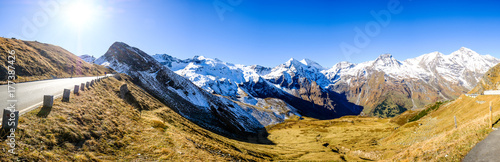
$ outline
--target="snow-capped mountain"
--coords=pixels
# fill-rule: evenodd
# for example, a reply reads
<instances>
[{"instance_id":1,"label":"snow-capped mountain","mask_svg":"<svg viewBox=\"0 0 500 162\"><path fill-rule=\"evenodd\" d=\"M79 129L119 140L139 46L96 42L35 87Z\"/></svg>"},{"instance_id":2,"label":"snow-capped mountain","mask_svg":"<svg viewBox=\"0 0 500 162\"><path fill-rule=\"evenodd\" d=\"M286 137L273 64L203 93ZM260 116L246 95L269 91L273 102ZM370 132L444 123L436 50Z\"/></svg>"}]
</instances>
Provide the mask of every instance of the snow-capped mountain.
<instances>
[{"instance_id":1,"label":"snow-capped mountain","mask_svg":"<svg viewBox=\"0 0 500 162\"><path fill-rule=\"evenodd\" d=\"M474 87L484 73L491 67L499 63L500 60L488 55L481 55L467 48L463 47L447 56L436 51L403 61L398 61L390 55L386 54L379 56L376 60L355 64L343 62L336 65L329 70L321 71L335 84L329 88L339 93L344 93L350 101L365 107L364 112L372 114L376 111L379 103L393 101L398 105L407 109L411 108L422 107L426 104L445 99L452 99L463 93L467 92Z\"/></svg>"},{"instance_id":2,"label":"snow-capped mountain","mask_svg":"<svg viewBox=\"0 0 500 162\"><path fill-rule=\"evenodd\" d=\"M331 110L337 113L329 113L329 115L340 114L355 114L360 112L358 105L365 107L363 113L381 116L391 116L396 115L407 109L420 107L438 100L454 98L472 88L486 70L500 62L500 60L488 55L481 55L464 47L449 55L444 55L438 52L431 53L403 61L399 61L390 54L383 54L374 60L357 64L346 62L341 62L328 69L309 59L299 60L291 59L284 63L273 68L264 67L257 65L249 66L227 63L217 59L213 59L197 56L191 59L182 60L165 54L152 56L167 67L172 69L178 74L187 78L200 87L210 92L235 99L256 106L255 98L260 99L267 97L272 97L287 100L279 97L282 93L291 96L313 105L307 106L296 104L291 106L299 108L301 114L322 107L320 111ZM382 102L389 103L383 105L397 106L397 108L379 107ZM260 86L257 92L255 86Z\"/></svg>"},{"instance_id":3,"label":"snow-capped mountain","mask_svg":"<svg viewBox=\"0 0 500 162\"><path fill-rule=\"evenodd\" d=\"M82 55L78 57L82 58L81 59L87 62L92 63L96 60L96 58L92 56L88 55Z\"/></svg>"},{"instance_id":4,"label":"snow-capped mountain","mask_svg":"<svg viewBox=\"0 0 500 162\"><path fill-rule=\"evenodd\" d=\"M330 91L325 91L329 84L329 80L320 71L325 69L318 64L310 60L305 59L301 61L291 59L285 63L274 68L269 68L257 65L249 66L228 63L220 60L197 56L191 59L181 60L165 54L160 54L152 56L165 66L174 70L178 74L187 78L200 87L212 93L228 97L250 105L258 106L261 103L257 102L267 98L272 98L283 101L292 107L297 108L302 115L312 116L317 118L328 119L339 117L345 115L356 115L361 109L354 105L347 102L347 100L340 95Z\"/></svg>"},{"instance_id":5,"label":"snow-capped mountain","mask_svg":"<svg viewBox=\"0 0 500 162\"><path fill-rule=\"evenodd\" d=\"M316 82L320 87L326 88L332 83L320 72L325 69L319 64L308 59L306 59L299 61L293 58L292 58L284 64L279 65L272 69L269 74L262 76L266 79L270 81L275 84L279 84L281 87L285 87L290 89L297 88L298 85L293 85L293 77L298 76L306 78Z\"/></svg>"},{"instance_id":6,"label":"snow-capped mountain","mask_svg":"<svg viewBox=\"0 0 500 162\"><path fill-rule=\"evenodd\" d=\"M332 80L336 80L332 78L342 76L357 76L365 73L367 69L379 71L383 71L387 75L392 78L405 79L403 78L422 79L427 81L438 76L447 81L457 83L469 89L473 88L480 76L493 66L500 62L500 60L488 55L481 55L467 48L463 47L449 55L445 55L439 52L434 52L422 55L418 57L405 60L406 61L398 61L389 54L380 55L376 60L358 64L354 64L343 62L336 65L332 68L322 72ZM474 72L475 76L465 76L469 74Z\"/></svg>"},{"instance_id":7,"label":"snow-capped mountain","mask_svg":"<svg viewBox=\"0 0 500 162\"><path fill-rule=\"evenodd\" d=\"M252 105L248 104L220 95L214 95L194 84L186 78L178 75L146 53L135 47L131 47L124 43L115 42L103 56L96 60L96 64L106 65L116 70L117 72L124 73L132 77L137 83L141 87L164 102L168 106L183 116L206 128L222 133L232 135L236 134L241 135L255 134L263 130L265 126L282 122L288 117L296 115L300 116L296 109L288 104L278 100L270 98L260 99L254 99L256 103ZM200 57L193 59L199 61L204 59Z\"/></svg>"},{"instance_id":8,"label":"snow-capped mountain","mask_svg":"<svg viewBox=\"0 0 500 162\"><path fill-rule=\"evenodd\" d=\"M121 42L115 42L103 56L95 62L101 64L106 63L118 72L127 74L137 81L140 86L153 95L161 99L168 106L183 116L195 122L200 125L212 130L223 133L226 132L232 132L229 134L255 133L264 128L259 121L237 104L223 97L211 95L190 82L189 80L174 73L174 72L162 65L149 55L138 49Z\"/></svg>"}]
</instances>

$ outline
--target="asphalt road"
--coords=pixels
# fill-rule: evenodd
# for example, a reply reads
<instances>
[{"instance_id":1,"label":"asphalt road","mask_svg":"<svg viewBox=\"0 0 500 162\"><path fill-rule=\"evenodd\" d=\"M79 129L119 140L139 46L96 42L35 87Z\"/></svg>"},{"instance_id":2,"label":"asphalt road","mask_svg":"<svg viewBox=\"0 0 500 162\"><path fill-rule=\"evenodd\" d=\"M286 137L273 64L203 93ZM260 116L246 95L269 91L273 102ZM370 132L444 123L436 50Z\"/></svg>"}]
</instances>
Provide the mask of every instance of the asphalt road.
<instances>
[{"instance_id":1,"label":"asphalt road","mask_svg":"<svg viewBox=\"0 0 500 162\"><path fill-rule=\"evenodd\" d=\"M15 91L17 103L16 104L16 109L22 114L23 114L36 108L42 104L44 94L45 95L54 95L55 98L62 96L63 90L66 89L71 89L72 93L75 85L81 85L81 83L86 83L88 80L89 82L93 79L96 79L105 76L95 76L93 77L85 77L71 78L55 79L38 81L21 83L15 84ZM8 104L7 100L13 100L9 96L8 89L8 85L0 85L0 121L1 125L1 119L3 116L3 109L7 108ZM112 74L108 74L109 77Z\"/></svg>"},{"instance_id":2,"label":"asphalt road","mask_svg":"<svg viewBox=\"0 0 500 162\"><path fill-rule=\"evenodd\" d=\"M500 161L500 130L495 130L490 133L485 139L477 144L466 156L463 160L463 162L496 162Z\"/></svg>"}]
</instances>

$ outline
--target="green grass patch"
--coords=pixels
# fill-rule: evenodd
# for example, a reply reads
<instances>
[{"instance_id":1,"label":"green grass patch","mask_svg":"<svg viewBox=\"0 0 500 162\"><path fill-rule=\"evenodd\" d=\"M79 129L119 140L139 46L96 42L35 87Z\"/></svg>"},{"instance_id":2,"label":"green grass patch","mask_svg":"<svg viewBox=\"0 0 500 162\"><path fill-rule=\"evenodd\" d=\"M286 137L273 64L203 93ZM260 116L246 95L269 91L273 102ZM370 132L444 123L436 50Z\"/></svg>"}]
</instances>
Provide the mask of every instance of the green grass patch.
<instances>
[{"instance_id":1,"label":"green grass patch","mask_svg":"<svg viewBox=\"0 0 500 162\"><path fill-rule=\"evenodd\" d=\"M437 110L440 106L447 102L447 101L439 101L437 102L425 109L420 112L415 116L409 119L409 123L410 122L416 121L427 115L432 111L433 111Z\"/></svg>"}]
</instances>

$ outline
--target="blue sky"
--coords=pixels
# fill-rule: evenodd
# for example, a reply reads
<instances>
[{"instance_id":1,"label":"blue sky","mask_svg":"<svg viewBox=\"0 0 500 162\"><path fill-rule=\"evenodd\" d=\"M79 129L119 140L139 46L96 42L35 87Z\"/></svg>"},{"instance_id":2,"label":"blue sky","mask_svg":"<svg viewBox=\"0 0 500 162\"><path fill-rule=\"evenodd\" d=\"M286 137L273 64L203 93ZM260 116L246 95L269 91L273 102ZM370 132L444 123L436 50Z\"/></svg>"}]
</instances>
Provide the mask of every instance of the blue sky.
<instances>
[{"instance_id":1,"label":"blue sky","mask_svg":"<svg viewBox=\"0 0 500 162\"><path fill-rule=\"evenodd\" d=\"M58 45L77 55L88 54L98 57L104 54L113 42L120 41L139 48L149 54L165 53L183 59L201 55L233 63L250 65L257 64L272 67L285 62L292 57L298 59L309 58L328 68L341 61L348 61L356 63L373 60L381 54L390 53L397 59L401 60L436 51L448 54L464 46L483 54L490 54L500 59L500 2L492 0L462 1L393 0L365 1L343 0L282 0L99 0L86 0L73 7L77 0L70 1L62 0L40 0L46 4L56 4L57 7L40 5L37 0L24 0L14 1L0 0L0 21L0 36L20 38ZM355 40L359 34L354 31L358 27L366 35L370 42L356 46ZM389 13L391 20L384 27L372 13ZM354 52L344 52L341 43L355 48ZM36 32L24 30L30 23ZM226 11L221 13L214 7L214 3ZM397 12L389 12L390 6L396 6ZM372 32L366 32L366 26Z\"/></svg>"}]
</instances>

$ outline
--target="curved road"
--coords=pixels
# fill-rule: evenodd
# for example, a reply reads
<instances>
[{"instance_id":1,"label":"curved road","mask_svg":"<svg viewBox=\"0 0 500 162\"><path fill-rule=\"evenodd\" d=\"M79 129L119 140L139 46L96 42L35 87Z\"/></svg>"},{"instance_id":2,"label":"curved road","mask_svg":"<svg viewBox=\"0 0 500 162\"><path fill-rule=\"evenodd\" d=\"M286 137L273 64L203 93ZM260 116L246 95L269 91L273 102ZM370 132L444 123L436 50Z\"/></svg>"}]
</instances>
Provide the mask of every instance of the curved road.
<instances>
[{"instance_id":1,"label":"curved road","mask_svg":"<svg viewBox=\"0 0 500 162\"><path fill-rule=\"evenodd\" d=\"M83 83L89 82L93 79L101 78L105 76L95 76L93 77L85 77L71 78L55 79L38 81L30 82L19 83L14 85L15 89L16 101L17 99L16 109L22 114L23 114L36 108L42 104L44 94L45 95L54 95L56 98L62 95L64 89L71 89L72 92L75 85L80 85ZM8 105L7 100L11 100L8 96L8 85L0 85L0 121L1 126L1 119L3 116L3 109L7 108ZM108 74L107 76L112 76L112 74Z\"/></svg>"},{"instance_id":2,"label":"curved road","mask_svg":"<svg viewBox=\"0 0 500 162\"><path fill-rule=\"evenodd\" d=\"M474 147L466 156L463 160L463 162L496 162L500 161L500 131L498 130L494 130L483 140L474 146Z\"/></svg>"}]
</instances>

